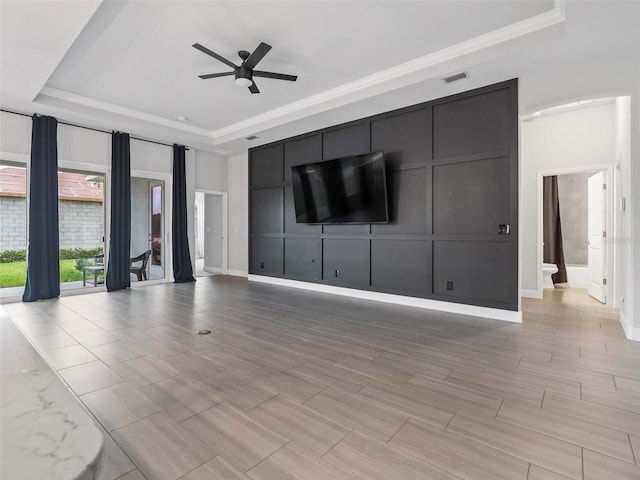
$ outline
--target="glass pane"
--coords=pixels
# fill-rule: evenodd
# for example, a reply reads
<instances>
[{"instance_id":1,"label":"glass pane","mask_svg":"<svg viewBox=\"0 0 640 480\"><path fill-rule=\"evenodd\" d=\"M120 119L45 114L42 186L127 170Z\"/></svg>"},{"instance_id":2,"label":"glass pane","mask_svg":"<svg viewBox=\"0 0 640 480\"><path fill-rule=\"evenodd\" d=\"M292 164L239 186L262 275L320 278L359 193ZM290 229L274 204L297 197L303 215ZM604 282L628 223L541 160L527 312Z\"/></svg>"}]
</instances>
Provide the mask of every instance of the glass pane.
<instances>
[{"instance_id":1,"label":"glass pane","mask_svg":"<svg viewBox=\"0 0 640 480\"><path fill-rule=\"evenodd\" d=\"M151 225L152 237L152 265L162 266L162 244L163 224L162 207L163 203L162 186L156 185L151 187L152 213L152 221Z\"/></svg>"},{"instance_id":2,"label":"glass pane","mask_svg":"<svg viewBox=\"0 0 640 480\"><path fill-rule=\"evenodd\" d=\"M0 296L19 296L23 293L26 277L27 220L26 197L27 183L26 178L27 172L26 167L22 164L0 161Z\"/></svg>"},{"instance_id":3,"label":"glass pane","mask_svg":"<svg viewBox=\"0 0 640 480\"><path fill-rule=\"evenodd\" d=\"M152 279L165 279L164 260L164 182L152 179L132 177L131 182L131 251L131 282L142 281Z\"/></svg>"},{"instance_id":4,"label":"glass pane","mask_svg":"<svg viewBox=\"0 0 640 480\"><path fill-rule=\"evenodd\" d=\"M99 285L104 283L104 176L98 173L67 170L59 170L58 177L59 220L60 244L60 273L61 289L79 288Z\"/></svg>"}]
</instances>

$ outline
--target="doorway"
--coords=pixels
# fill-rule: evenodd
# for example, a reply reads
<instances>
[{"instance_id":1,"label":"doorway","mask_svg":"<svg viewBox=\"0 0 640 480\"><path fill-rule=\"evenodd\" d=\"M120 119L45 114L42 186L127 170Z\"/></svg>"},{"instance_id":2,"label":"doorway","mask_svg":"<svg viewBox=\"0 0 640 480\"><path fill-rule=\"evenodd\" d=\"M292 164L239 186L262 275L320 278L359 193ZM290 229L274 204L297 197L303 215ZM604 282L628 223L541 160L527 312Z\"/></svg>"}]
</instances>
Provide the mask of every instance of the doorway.
<instances>
[{"instance_id":1,"label":"doorway","mask_svg":"<svg viewBox=\"0 0 640 480\"><path fill-rule=\"evenodd\" d=\"M105 241L105 173L95 171L60 168L58 172L59 249L60 285L61 291L81 288L97 287L105 284L105 265L104 261Z\"/></svg>"},{"instance_id":2,"label":"doorway","mask_svg":"<svg viewBox=\"0 0 640 480\"><path fill-rule=\"evenodd\" d=\"M593 298L608 305L613 305L613 290L614 286L613 269L615 254L615 246L608 243L608 232L613 232L613 190L608 184L612 178L612 167L603 165L596 167L589 167L538 172L539 224L539 242L538 263L541 267L546 260L543 253L545 233L542 218L544 214L542 185L544 177L556 177L557 183L563 254L566 270L566 283L555 286L566 287L577 287L585 290ZM539 285L543 284L541 277Z\"/></svg>"},{"instance_id":3,"label":"doorway","mask_svg":"<svg viewBox=\"0 0 640 480\"><path fill-rule=\"evenodd\" d=\"M200 190L195 193L194 213L195 225L195 259L195 270L196 276L208 276L227 273L228 265L227 220L227 192Z\"/></svg>"},{"instance_id":4,"label":"doorway","mask_svg":"<svg viewBox=\"0 0 640 480\"><path fill-rule=\"evenodd\" d=\"M170 261L170 249L168 243L170 229L167 212L169 208L167 195L168 179L155 175L143 172L132 172L131 183L131 237L130 256L132 260L132 271L131 278L132 286L138 282L155 281L164 281L168 278L166 266Z\"/></svg>"}]
</instances>

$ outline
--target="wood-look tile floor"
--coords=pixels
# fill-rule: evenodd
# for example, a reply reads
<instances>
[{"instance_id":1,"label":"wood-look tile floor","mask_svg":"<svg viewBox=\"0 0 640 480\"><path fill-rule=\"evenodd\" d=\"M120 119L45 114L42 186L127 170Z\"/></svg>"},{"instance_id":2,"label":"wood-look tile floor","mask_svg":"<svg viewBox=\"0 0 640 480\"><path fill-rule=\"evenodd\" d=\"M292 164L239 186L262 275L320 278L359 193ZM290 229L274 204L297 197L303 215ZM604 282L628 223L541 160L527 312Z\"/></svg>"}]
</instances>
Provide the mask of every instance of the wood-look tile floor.
<instances>
[{"instance_id":1,"label":"wood-look tile floor","mask_svg":"<svg viewBox=\"0 0 640 480\"><path fill-rule=\"evenodd\" d=\"M588 480L640 479L640 344L626 340L618 320L618 312L601 305L580 289L548 290L543 301L524 299L522 325L385 304L255 283L232 277L202 277L194 284L164 284L114 293L99 293L28 304L5 304L7 311L93 415L106 438L106 458L101 480L300 479L421 479ZM211 329L212 335L197 336L199 329Z\"/></svg>"}]
</instances>

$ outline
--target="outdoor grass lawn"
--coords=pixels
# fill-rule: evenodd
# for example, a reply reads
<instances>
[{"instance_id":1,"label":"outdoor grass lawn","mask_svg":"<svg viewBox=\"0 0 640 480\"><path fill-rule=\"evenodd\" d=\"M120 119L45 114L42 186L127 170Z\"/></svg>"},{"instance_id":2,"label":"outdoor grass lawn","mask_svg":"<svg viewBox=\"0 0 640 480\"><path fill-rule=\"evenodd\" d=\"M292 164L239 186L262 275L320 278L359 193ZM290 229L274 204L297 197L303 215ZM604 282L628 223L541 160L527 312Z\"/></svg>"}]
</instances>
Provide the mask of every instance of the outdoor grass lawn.
<instances>
[{"instance_id":1,"label":"outdoor grass lawn","mask_svg":"<svg viewBox=\"0 0 640 480\"><path fill-rule=\"evenodd\" d=\"M25 285L26 279L26 262L22 262L0 263L0 288L17 287ZM76 263L76 259L60 260L60 276L61 282L82 281L83 276L81 271L78 271L75 267Z\"/></svg>"}]
</instances>

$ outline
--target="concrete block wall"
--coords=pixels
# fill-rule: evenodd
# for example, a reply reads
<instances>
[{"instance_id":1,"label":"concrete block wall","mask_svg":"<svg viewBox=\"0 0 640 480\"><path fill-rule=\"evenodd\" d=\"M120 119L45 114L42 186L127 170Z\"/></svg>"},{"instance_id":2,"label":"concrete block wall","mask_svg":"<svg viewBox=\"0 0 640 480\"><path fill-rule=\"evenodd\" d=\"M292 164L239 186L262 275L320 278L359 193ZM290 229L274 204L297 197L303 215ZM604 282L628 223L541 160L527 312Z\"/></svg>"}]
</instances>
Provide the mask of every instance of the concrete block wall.
<instances>
[{"instance_id":1,"label":"concrete block wall","mask_svg":"<svg viewBox=\"0 0 640 480\"><path fill-rule=\"evenodd\" d=\"M59 206L60 249L83 248L95 248L103 245L104 225L104 212L102 203L78 201L60 200ZM11 250L21 250L26 249L26 200L22 197L0 197L0 217L2 226L0 230L0 251Z\"/></svg>"},{"instance_id":2,"label":"concrete block wall","mask_svg":"<svg viewBox=\"0 0 640 480\"><path fill-rule=\"evenodd\" d=\"M26 249L26 217L25 198L17 197L0 197L0 251L11 250L22 250Z\"/></svg>"}]
</instances>

